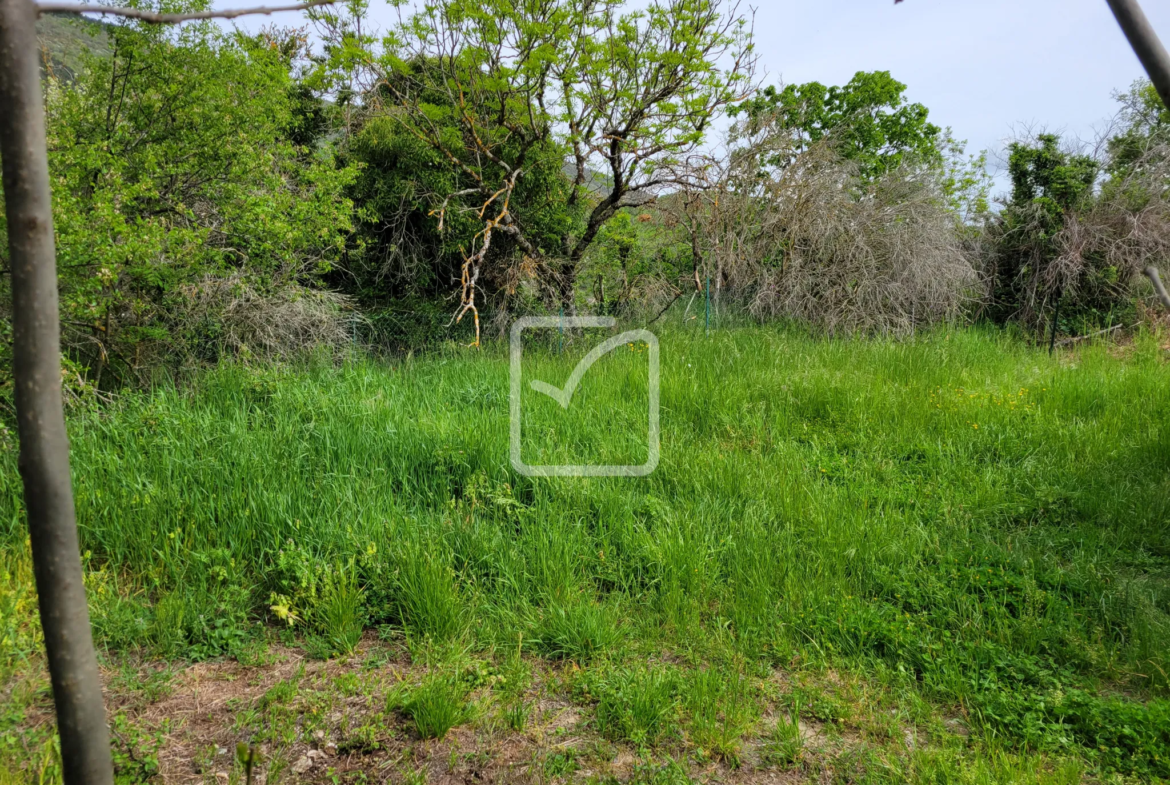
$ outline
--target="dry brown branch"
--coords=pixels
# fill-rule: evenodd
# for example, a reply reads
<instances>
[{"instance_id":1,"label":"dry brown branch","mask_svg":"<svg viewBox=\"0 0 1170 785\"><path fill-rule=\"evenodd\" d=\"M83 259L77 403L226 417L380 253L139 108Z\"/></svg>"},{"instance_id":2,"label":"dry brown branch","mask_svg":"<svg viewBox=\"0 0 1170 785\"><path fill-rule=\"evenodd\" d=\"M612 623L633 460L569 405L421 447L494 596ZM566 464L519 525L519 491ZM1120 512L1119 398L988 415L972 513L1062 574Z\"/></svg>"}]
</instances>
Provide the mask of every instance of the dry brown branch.
<instances>
[{"instance_id":1,"label":"dry brown branch","mask_svg":"<svg viewBox=\"0 0 1170 785\"><path fill-rule=\"evenodd\" d=\"M469 311L473 314L475 327L475 339L470 346L476 348L480 347L480 317L475 297L480 275L480 268L490 249L493 231L497 229L508 230L505 222L509 216L509 208L511 196L522 170L516 168L505 181L504 186L489 196L479 209L477 215L482 218L487 210L500 196L504 197L500 211L495 217L488 220L484 228L472 241L480 243L479 250L469 256L465 256L461 271L461 286L460 305L450 324L458 324Z\"/></svg>"},{"instance_id":2,"label":"dry brown branch","mask_svg":"<svg viewBox=\"0 0 1170 785\"><path fill-rule=\"evenodd\" d=\"M213 19L230 19L248 15L268 15L279 12L299 11L318 6L334 4L337 0L317 0L311 2L288 6L260 7L174 14L158 13L135 8L71 3L39 3L35 5L38 14L55 13L85 14L90 13L119 16L159 24L174 24L187 21Z\"/></svg>"},{"instance_id":3,"label":"dry brown branch","mask_svg":"<svg viewBox=\"0 0 1170 785\"><path fill-rule=\"evenodd\" d=\"M1112 327L1090 333L1085 335L1066 338L1055 341L1055 345L1064 346L1104 335L1113 333L1127 328L1124 324L1119 324Z\"/></svg>"},{"instance_id":4,"label":"dry brown branch","mask_svg":"<svg viewBox=\"0 0 1170 785\"><path fill-rule=\"evenodd\" d=\"M325 348L332 351L339 351L350 341L345 314L350 302L344 295L287 284L272 292L265 292L238 275L224 277L209 277L181 289L182 301L175 308L177 332L196 333L201 325L211 320L223 327L218 352L272 359L289 359Z\"/></svg>"},{"instance_id":5,"label":"dry brown branch","mask_svg":"<svg viewBox=\"0 0 1170 785\"><path fill-rule=\"evenodd\" d=\"M790 138L767 127L753 128L739 125L724 157L690 162L692 183L671 203L679 224L689 234L696 262L695 279L710 277L714 302L728 296L738 299L757 317L784 317L816 325L830 333L867 332L903 335L923 326L955 318L974 293L978 277L960 241L955 219L947 209L936 178L926 171L907 166L870 185L864 185L853 166L824 144L793 155ZM793 163L775 167L777 160Z\"/></svg>"}]
</instances>

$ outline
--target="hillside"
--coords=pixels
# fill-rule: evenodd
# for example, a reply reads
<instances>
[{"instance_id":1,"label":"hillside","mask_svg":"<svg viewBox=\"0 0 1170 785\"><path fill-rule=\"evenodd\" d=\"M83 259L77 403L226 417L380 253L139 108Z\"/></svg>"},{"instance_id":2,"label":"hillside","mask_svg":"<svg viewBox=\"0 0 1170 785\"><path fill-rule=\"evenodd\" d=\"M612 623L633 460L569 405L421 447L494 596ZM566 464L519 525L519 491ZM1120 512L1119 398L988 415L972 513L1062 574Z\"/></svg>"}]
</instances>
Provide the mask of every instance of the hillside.
<instances>
[{"instance_id":1,"label":"hillside","mask_svg":"<svg viewBox=\"0 0 1170 785\"><path fill-rule=\"evenodd\" d=\"M49 14L41 17L37 23L38 37L43 59L49 70L57 76L69 81L82 68L86 52L90 52L100 56L107 56L110 52L108 26L102 23L68 14Z\"/></svg>"}]
</instances>

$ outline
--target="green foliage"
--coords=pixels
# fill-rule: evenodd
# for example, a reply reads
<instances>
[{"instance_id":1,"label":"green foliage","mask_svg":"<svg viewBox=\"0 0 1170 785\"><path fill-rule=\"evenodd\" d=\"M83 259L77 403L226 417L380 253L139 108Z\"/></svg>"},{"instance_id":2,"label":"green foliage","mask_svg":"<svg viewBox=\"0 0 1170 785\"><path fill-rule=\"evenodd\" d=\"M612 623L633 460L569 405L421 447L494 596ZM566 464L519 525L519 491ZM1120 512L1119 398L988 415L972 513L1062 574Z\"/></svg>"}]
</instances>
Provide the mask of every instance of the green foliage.
<instances>
[{"instance_id":1,"label":"green foliage","mask_svg":"<svg viewBox=\"0 0 1170 785\"><path fill-rule=\"evenodd\" d=\"M1116 321L1115 312L1124 307L1132 270L1125 269L1107 250L1077 239L1081 236L1110 235L1117 227L1102 226L1108 204L1098 197L1095 188L1102 166L1094 157L1062 149L1060 136L1045 133L1030 142L1015 142L1010 145L1009 168L1013 192L992 235L996 242L992 315L1001 320L1015 319L1033 327L1048 323L1059 301L1066 318L1083 322Z\"/></svg>"},{"instance_id":2,"label":"green foliage","mask_svg":"<svg viewBox=\"0 0 1170 785\"><path fill-rule=\"evenodd\" d=\"M783 129L792 133L795 145L790 155L796 155L822 140L828 140L842 156L857 163L863 176L870 181L899 166L908 158L930 164L941 162L940 145L942 129L928 122L928 109L920 103L909 103L904 96L906 86L896 80L887 71L859 72L845 86L826 86L817 82L785 86L781 91L770 85L758 95L734 107L731 114L746 114L751 121L771 117Z\"/></svg>"},{"instance_id":3,"label":"green foliage","mask_svg":"<svg viewBox=\"0 0 1170 785\"><path fill-rule=\"evenodd\" d=\"M523 732L526 728L529 722L532 711L532 704L520 700L516 700L504 706L503 715L505 722L510 729L516 732Z\"/></svg>"},{"instance_id":4,"label":"green foliage","mask_svg":"<svg viewBox=\"0 0 1170 785\"><path fill-rule=\"evenodd\" d=\"M270 579L274 587L269 600L269 608L280 621L292 626L302 622L313 637L314 650L322 656L351 653L359 642L366 620L365 592L358 586L358 563L352 558L345 564L323 562L289 540L277 554L275 568Z\"/></svg>"},{"instance_id":5,"label":"green foliage","mask_svg":"<svg viewBox=\"0 0 1170 785\"><path fill-rule=\"evenodd\" d=\"M734 4L721 0L674 0L632 10L619 0L584 4L562 0L540 4L513 3L508 0L430 0L419 4L380 43L362 32L364 7L324 15L327 55L314 77L319 84L345 91L363 90L364 124L354 143L355 154L379 170L418 174L410 184L387 184L374 174L361 184L360 201L370 203L364 219L379 245L369 270L385 275L432 263L427 252L443 248L436 272L421 276L447 286L452 261L489 294L515 295L518 283L536 278L539 291L571 306L579 265L603 226L624 207L644 203L669 177L668 169L701 144L716 113L744 88L752 64L750 30Z\"/></svg>"},{"instance_id":6,"label":"green foliage","mask_svg":"<svg viewBox=\"0 0 1170 785\"><path fill-rule=\"evenodd\" d=\"M639 747L653 746L678 732L679 694L679 678L672 670L661 667L645 667L634 669L620 669L608 672L589 685L589 691L597 697L596 722L599 730L610 739L628 741Z\"/></svg>"},{"instance_id":7,"label":"green foliage","mask_svg":"<svg viewBox=\"0 0 1170 785\"><path fill-rule=\"evenodd\" d=\"M758 708L755 703L751 681L741 672L712 667L692 673L683 689L683 705L688 715L687 733L694 744L710 754L737 761L742 738L752 727L758 716Z\"/></svg>"},{"instance_id":8,"label":"green foliage","mask_svg":"<svg viewBox=\"0 0 1170 785\"><path fill-rule=\"evenodd\" d=\"M1039 205L1056 220L1065 211L1076 209L1091 192L1099 171L1099 164L1090 156L1070 153L1060 148L1061 139L1058 135L1045 133L1038 136L1034 144L1014 141L1009 148L1009 172L1012 183L1012 202L1014 206Z\"/></svg>"},{"instance_id":9,"label":"green foliage","mask_svg":"<svg viewBox=\"0 0 1170 785\"><path fill-rule=\"evenodd\" d=\"M1122 105L1121 131L1108 140L1109 163L1108 170L1114 179L1123 179L1138 169L1149 166L1153 163L1164 163L1165 152L1156 149L1170 140L1170 110L1163 103L1152 83L1146 80L1140 80L1132 85L1130 90L1117 96ZM1154 161L1149 160L1152 152L1155 157Z\"/></svg>"},{"instance_id":10,"label":"green foliage","mask_svg":"<svg viewBox=\"0 0 1170 785\"><path fill-rule=\"evenodd\" d=\"M262 292L313 283L326 273L345 250L351 206L342 193L355 172L336 167L327 147L298 147L292 139L304 141L303 93L293 78L294 61L303 43L295 34L251 37L226 33L211 22L175 27L129 23L108 28L109 56L91 55L73 81L50 79L46 104L64 340L67 353L90 369L97 386L114 386L148 376L152 365L190 357L214 357L219 350L224 314L200 299L200 288L208 278L233 277Z\"/></svg>"},{"instance_id":11,"label":"green foliage","mask_svg":"<svg viewBox=\"0 0 1170 785\"><path fill-rule=\"evenodd\" d=\"M971 736L959 752L907 753L916 768L958 781L1010 781L1014 771L1070 755L1101 780L1115 770L1153 778L1164 764L1170 607L1165 480L1170 461L1163 411L1170 403L1162 338L1140 334L1128 348L1085 345L1056 357L988 331L952 330L905 341L819 341L798 332L759 327L709 333L662 329L664 461L641 482L531 481L506 470L508 353L490 345L473 361L446 352L389 365L370 361L265 370L226 365L187 385L122 396L101 411L75 410L69 423L91 612L100 643L111 650L160 645L182 657L232 650L208 634L206 619L230 616L245 645L277 592L292 600L293 630L316 634L309 597L321 597L324 571L355 571L368 624L399 624L419 639L457 617L459 649L574 659L586 672L559 666L605 703L608 736L689 740L733 761L739 732L764 704L752 680L771 669L853 672L912 707L963 708ZM555 404L526 414L526 439L541 437L571 423L575 449L624 450L626 433L645 423L644 356L630 350L591 369L569 413ZM21 618L0 615L4 662L20 665L38 645L15 450L0 451L0 565L0 610L15 608ZM867 714L847 692L800 683L787 690L805 722L852 728ZM533 700L513 662L494 673L478 666L458 686L517 684L499 704ZM553 379L560 355L535 345L524 352L536 378ZM407 572L414 583L439 587L408 608L398 581ZM663 687L645 664L667 660L675 686ZM273 733L296 732L296 715Z\"/></svg>"},{"instance_id":12,"label":"green foliage","mask_svg":"<svg viewBox=\"0 0 1170 785\"><path fill-rule=\"evenodd\" d=\"M546 611L540 623L538 633L542 650L551 657L569 659L586 662L603 653L618 641L620 633L614 619L615 610L598 604L580 601L575 603L554 605Z\"/></svg>"},{"instance_id":13,"label":"green foliage","mask_svg":"<svg viewBox=\"0 0 1170 785\"><path fill-rule=\"evenodd\" d=\"M413 721L417 734L423 739L443 739L450 729L471 719L471 709L466 700L466 688L459 681L446 676L439 675L430 677L421 685L410 692L402 705L402 712Z\"/></svg>"},{"instance_id":14,"label":"green foliage","mask_svg":"<svg viewBox=\"0 0 1170 785\"><path fill-rule=\"evenodd\" d=\"M352 258L346 271L351 275L338 279L343 286L371 305L411 295L435 296L449 294L451 278L458 278L463 261L484 227L470 194L460 198L460 204L441 210L449 194L475 189L480 174L468 174L404 126L400 111L392 116L371 116L346 144L345 154L360 170L348 193L357 207L358 225L365 240L364 253ZM510 198L511 209L524 220L525 230L540 249L558 250L563 232L580 231L581 210L567 204L573 187L562 171L565 150L546 141L525 152L526 170ZM455 141L458 137L458 126L451 107L446 105L433 122ZM516 249L506 234L493 239L493 259L504 259ZM492 295L507 285L502 270L482 282ZM516 152L505 143L500 154L510 156Z\"/></svg>"},{"instance_id":15,"label":"green foliage","mask_svg":"<svg viewBox=\"0 0 1170 785\"><path fill-rule=\"evenodd\" d=\"M415 635L439 642L451 640L461 634L465 624L463 604L455 584L455 575L449 563L431 548L420 543L408 548L399 566L398 587L398 611L404 627Z\"/></svg>"},{"instance_id":16,"label":"green foliage","mask_svg":"<svg viewBox=\"0 0 1170 785\"><path fill-rule=\"evenodd\" d=\"M804 755L804 739L801 728L801 707L799 701L795 701L787 714L780 714L765 739L762 752L764 759L776 765L790 767L797 765Z\"/></svg>"},{"instance_id":17,"label":"green foliage","mask_svg":"<svg viewBox=\"0 0 1170 785\"><path fill-rule=\"evenodd\" d=\"M360 640L364 626L364 612L363 593L357 586L357 578L352 561L347 569L342 570L326 583L319 613L322 635L335 652L346 654L352 653Z\"/></svg>"}]
</instances>

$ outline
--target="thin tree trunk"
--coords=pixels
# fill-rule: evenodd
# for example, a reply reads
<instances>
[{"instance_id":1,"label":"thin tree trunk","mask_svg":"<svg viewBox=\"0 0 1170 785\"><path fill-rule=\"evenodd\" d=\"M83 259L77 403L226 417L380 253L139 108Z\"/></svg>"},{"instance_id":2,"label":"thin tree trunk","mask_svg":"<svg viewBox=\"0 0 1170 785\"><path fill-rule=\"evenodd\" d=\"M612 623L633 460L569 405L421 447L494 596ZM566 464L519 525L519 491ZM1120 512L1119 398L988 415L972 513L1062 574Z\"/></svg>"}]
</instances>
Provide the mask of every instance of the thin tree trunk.
<instances>
[{"instance_id":1,"label":"thin tree trunk","mask_svg":"<svg viewBox=\"0 0 1170 785\"><path fill-rule=\"evenodd\" d=\"M109 785L113 776L99 672L93 646L83 582L68 459L69 451L62 406L58 294L43 106L35 28L36 9L30 0L0 0L0 143L13 291L13 367L20 450L19 456L40 612L60 736L64 780L67 785Z\"/></svg>"},{"instance_id":2,"label":"thin tree trunk","mask_svg":"<svg viewBox=\"0 0 1170 785\"><path fill-rule=\"evenodd\" d=\"M1170 107L1170 55L1164 47L1137 0L1107 0L1118 22L1165 105Z\"/></svg>"}]
</instances>

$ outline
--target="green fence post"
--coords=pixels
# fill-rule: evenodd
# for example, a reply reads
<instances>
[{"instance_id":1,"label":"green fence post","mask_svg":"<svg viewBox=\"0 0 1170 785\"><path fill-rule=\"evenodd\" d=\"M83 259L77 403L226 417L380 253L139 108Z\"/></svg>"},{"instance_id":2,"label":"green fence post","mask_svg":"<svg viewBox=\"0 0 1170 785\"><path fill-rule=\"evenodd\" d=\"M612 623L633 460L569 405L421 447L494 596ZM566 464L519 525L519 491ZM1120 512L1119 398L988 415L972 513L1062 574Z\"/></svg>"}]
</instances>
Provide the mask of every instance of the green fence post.
<instances>
[{"instance_id":1,"label":"green fence post","mask_svg":"<svg viewBox=\"0 0 1170 785\"><path fill-rule=\"evenodd\" d=\"M710 289L710 278L708 274L706 282L705 305L705 328L708 333L710 329L711 308Z\"/></svg>"}]
</instances>

